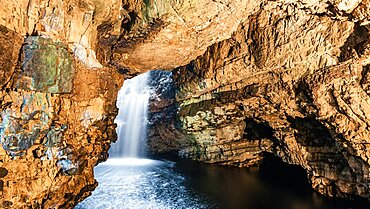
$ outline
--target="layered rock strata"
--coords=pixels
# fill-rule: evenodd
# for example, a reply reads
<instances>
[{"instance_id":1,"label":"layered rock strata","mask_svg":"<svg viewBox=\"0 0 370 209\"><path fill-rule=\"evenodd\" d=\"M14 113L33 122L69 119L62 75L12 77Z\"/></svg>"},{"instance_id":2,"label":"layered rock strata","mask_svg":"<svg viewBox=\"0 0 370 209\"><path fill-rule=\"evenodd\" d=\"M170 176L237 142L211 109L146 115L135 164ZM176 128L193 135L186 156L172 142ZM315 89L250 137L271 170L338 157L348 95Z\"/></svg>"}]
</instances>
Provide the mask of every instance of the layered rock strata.
<instances>
[{"instance_id":1,"label":"layered rock strata","mask_svg":"<svg viewBox=\"0 0 370 209\"><path fill-rule=\"evenodd\" d=\"M206 162L239 166L243 167L258 164L263 158L265 152L273 153L288 163L302 166L306 170L313 188L324 195L350 198L357 196L369 199L370 176L369 143L370 132L368 128L370 116L368 79L370 58L368 40L369 35L365 2L343 2L313 5L300 1L290 3L268 2L239 26L230 38L210 46L205 53L188 64L173 71L178 109L175 115L175 129L188 139L185 143L172 137L175 131L168 130L169 140L178 147L162 146L157 151L177 151L179 155ZM157 131L153 128L153 134L162 132L160 126Z\"/></svg>"},{"instance_id":2,"label":"layered rock strata","mask_svg":"<svg viewBox=\"0 0 370 209\"><path fill-rule=\"evenodd\" d=\"M179 125L177 114L177 104L175 100L175 88L171 72L158 70L150 72L150 81L149 85L151 89L151 95L149 103L148 128L147 150L150 152L159 153L169 153L176 154L180 147L190 146L190 140L191 136L186 135L178 125Z\"/></svg>"},{"instance_id":3,"label":"layered rock strata","mask_svg":"<svg viewBox=\"0 0 370 209\"><path fill-rule=\"evenodd\" d=\"M239 19L247 8L246 1L235 2L231 1L220 2L206 1L202 2L166 1L145 1L57 0L32 1L28 0L3 0L0 9L0 50L3 55L0 59L1 112L0 127L0 185L1 196L0 208L70 208L89 194L97 184L93 177L93 168L97 163L106 159L110 143L116 140L114 118L117 112L115 105L116 95L122 83L124 76L129 77L153 68L172 68L185 63L203 53L207 46L228 37L243 18ZM230 19L229 23L225 25L226 19Z\"/></svg>"},{"instance_id":4,"label":"layered rock strata","mask_svg":"<svg viewBox=\"0 0 370 209\"><path fill-rule=\"evenodd\" d=\"M154 0L150 1L54 0L2 0L0 11L0 65L0 143L0 204L2 208L70 208L89 194L97 184L93 177L93 167L99 162L106 159L110 143L116 139L113 120L117 112L115 101L124 76L129 77L153 69L172 69L177 98L168 97L152 106L152 123L149 146L153 151L176 152L183 156L207 162L241 166L255 165L262 160L264 151L272 153L289 163L300 165L306 169L314 188L325 195L346 197L359 196L369 199L369 79L368 27L370 14L367 0L332 0L326 1L292 0L264 1L250 0L190 1Z\"/></svg>"}]
</instances>

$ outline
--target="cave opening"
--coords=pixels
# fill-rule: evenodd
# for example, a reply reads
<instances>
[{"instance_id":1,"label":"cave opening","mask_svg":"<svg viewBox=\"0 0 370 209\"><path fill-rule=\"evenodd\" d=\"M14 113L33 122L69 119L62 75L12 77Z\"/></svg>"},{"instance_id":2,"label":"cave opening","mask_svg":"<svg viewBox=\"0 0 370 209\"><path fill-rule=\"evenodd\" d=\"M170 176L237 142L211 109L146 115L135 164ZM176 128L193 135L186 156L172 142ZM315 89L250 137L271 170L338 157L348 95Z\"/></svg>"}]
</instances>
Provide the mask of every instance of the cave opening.
<instances>
[{"instance_id":1,"label":"cave opening","mask_svg":"<svg viewBox=\"0 0 370 209\"><path fill-rule=\"evenodd\" d=\"M261 179L264 182L276 191L280 191L283 195L282 194L282 198L287 198L287 201L290 201L289 198L290 195L286 194L287 191L291 192L299 198L296 199L306 199L303 201L310 201L310 208L330 208L334 209L349 208L365 209L370 208L370 204L366 199L360 198L355 198L351 200L340 198L330 197L326 197L320 194L313 189L310 184L310 180L305 169L298 165L294 165L286 163L280 158L271 153L264 152L264 158L259 167L258 175ZM300 206L296 205L291 208L306 208L305 203Z\"/></svg>"},{"instance_id":2,"label":"cave opening","mask_svg":"<svg viewBox=\"0 0 370 209\"><path fill-rule=\"evenodd\" d=\"M361 197L370 200L370 0L291 1L243 1L175 1L138 0L132 1L74 0L22 1L3 1L0 28L0 84L1 88L0 115L0 208L71 208L88 197L95 188L94 194L76 208L332 208L370 208L368 204L363 206L326 198L315 194L347 198ZM117 93L126 78L125 84L118 99ZM174 72L157 71L143 72L163 68ZM173 81L173 88L167 88L167 80ZM120 107L117 119L116 101Z\"/></svg>"},{"instance_id":3,"label":"cave opening","mask_svg":"<svg viewBox=\"0 0 370 209\"><path fill-rule=\"evenodd\" d=\"M185 177L180 173L175 171L176 162L162 159L155 159L147 153L146 137L147 139L148 112L156 108L148 103L151 101L161 102L163 98L174 98L173 92L167 89L165 83L171 82L171 73L162 71L150 71L125 81L119 93L117 101L117 105L119 112L115 121L117 124L117 132L118 138L109 151L110 156L108 160L95 167L94 172L99 185L95 190L91 196L79 204L76 208L207 208L207 205L202 201L200 197L185 186Z\"/></svg>"},{"instance_id":4,"label":"cave opening","mask_svg":"<svg viewBox=\"0 0 370 209\"><path fill-rule=\"evenodd\" d=\"M273 186L273 187L290 189L299 194L304 195L309 193L313 191L309 183L309 180L307 176L307 172L299 165L294 165L283 162L280 158L271 153L263 152L263 159L259 167L259 176L265 181Z\"/></svg>"},{"instance_id":5,"label":"cave opening","mask_svg":"<svg viewBox=\"0 0 370 209\"><path fill-rule=\"evenodd\" d=\"M302 167L285 163L279 158L270 153L264 152L262 161L258 167L241 168L202 163L174 156L148 154L148 149L152 148L146 145L146 137L154 137L146 134L152 124L162 122L171 118L176 110L174 102L175 94L172 84L172 72L160 71L151 71L125 81L126 84L137 85L133 87L122 87L117 102L124 115L118 114L116 121L118 125L117 129L118 139L109 151L110 157L107 162L102 163L95 167L95 177L99 184L91 196L76 206L77 209L98 208L223 208L243 209L248 208L318 208L326 209L350 205L355 203L349 201L333 200L324 197L315 192L310 186L306 171ZM254 140L265 138L274 139L273 129L266 124L258 122L250 118L246 118L245 137ZM169 146L167 142L157 141L157 143L165 143L161 146ZM367 208L357 204L355 208ZM164 106L170 106L170 112ZM131 139L129 143L125 143L126 139ZM132 141L136 145L129 145ZM138 95L129 95L134 93Z\"/></svg>"}]
</instances>

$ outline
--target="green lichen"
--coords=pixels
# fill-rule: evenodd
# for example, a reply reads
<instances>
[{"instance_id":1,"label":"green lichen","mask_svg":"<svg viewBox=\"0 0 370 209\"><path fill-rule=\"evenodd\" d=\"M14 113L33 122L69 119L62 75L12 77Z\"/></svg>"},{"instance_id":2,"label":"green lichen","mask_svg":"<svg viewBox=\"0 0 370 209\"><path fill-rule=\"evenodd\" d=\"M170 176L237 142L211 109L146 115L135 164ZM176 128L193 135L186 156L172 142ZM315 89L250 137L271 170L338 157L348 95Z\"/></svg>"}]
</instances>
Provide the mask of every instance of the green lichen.
<instances>
[{"instance_id":1,"label":"green lichen","mask_svg":"<svg viewBox=\"0 0 370 209\"><path fill-rule=\"evenodd\" d=\"M143 24L147 24L148 23L153 22L154 19L162 19L166 14L173 13L173 7L177 4L175 1L167 0L144 0L144 5L141 12L142 13L143 21L144 19Z\"/></svg>"},{"instance_id":2,"label":"green lichen","mask_svg":"<svg viewBox=\"0 0 370 209\"><path fill-rule=\"evenodd\" d=\"M32 78L31 89L29 90L34 90L42 92L55 93L69 93L72 89L72 80L74 75L73 60L65 45L59 42L54 42L49 39L37 36L26 38L26 44L23 49L24 57L22 68L25 76Z\"/></svg>"}]
</instances>

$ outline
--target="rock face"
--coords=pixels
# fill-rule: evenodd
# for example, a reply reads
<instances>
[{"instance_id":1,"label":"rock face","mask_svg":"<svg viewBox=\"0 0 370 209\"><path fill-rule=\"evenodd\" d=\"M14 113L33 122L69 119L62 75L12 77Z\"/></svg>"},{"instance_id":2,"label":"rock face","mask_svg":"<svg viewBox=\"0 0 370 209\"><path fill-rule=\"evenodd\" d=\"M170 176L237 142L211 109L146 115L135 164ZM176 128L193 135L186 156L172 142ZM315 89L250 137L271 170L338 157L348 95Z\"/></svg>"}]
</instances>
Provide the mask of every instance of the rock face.
<instances>
[{"instance_id":1,"label":"rock face","mask_svg":"<svg viewBox=\"0 0 370 209\"><path fill-rule=\"evenodd\" d=\"M255 2L239 1L214 2L210 1L150 1L112 0L108 1L96 0L43 0L39 1L23 0L2 0L0 11L0 50L3 55L0 59L0 114L0 184L0 208L70 208L89 194L97 184L93 177L93 168L97 163L106 159L110 143L116 140L115 127L113 120L117 113L115 102L117 93L125 76L129 77L156 68L164 68L171 69L188 62L204 52L208 46L229 37L243 19L253 10Z\"/></svg>"},{"instance_id":2,"label":"rock face","mask_svg":"<svg viewBox=\"0 0 370 209\"><path fill-rule=\"evenodd\" d=\"M180 155L206 162L240 166L248 166L258 164L263 158L265 152L273 153L288 163L300 165L305 168L313 188L324 195L350 198L357 196L370 199L370 162L369 141L370 133L368 127L370 119L369 74L369 34L365 1L318 2L314 3L299 1L286 3L281 2L267 2L240 24L230 38L209 46L205 53L186 65L175 69L173 75L178 109L175 113L174 122L165 122L166 126L174 125L175 129L167 129L168 140L163 140L164 134L157 144L157 150L162 152L175 151ZM151 135L155 136L161 133L164 125L154 125ZM168 142L161 146L162 141L169 141L176 146L168 146ZM173 135L177 133L188 140Z\"/></svg>"},{"instance_id":3,"label":"rock face","mask_svg":"<svg viewBox=\"0 0 370 209\"><path fill-rule=\"evenodd\" d=\"M116 111L115 102L117 92L122 83L122 79L114 69L103 68L98 70L88 69L73 60L71 55L63 44L39 37L33 37L26 39L26 44L21 48L23 39L14 32L3 28L2 33L7 38L0 40L4 52L9 54L2 61L7 68L2 68L4 76L1 94L1 124L0 129L1 145L0 150L1 208L23 208L27 207L40 208L70 207L88 195L97 184L93 177L93 168L98 162L107 158L107 151L111 140L115 139L115 126L113 122ZM23 66L17 64L19 52L24 56Z\"/></svg>"},{"instance_id":4,"label":"rock face","mask_svg":"<svg viewBox=\"0 0 370 209\"><path fill-rule=\"evenodd\" d=\"M110 18L107 9L118 13L120 2L111 2L99 10L99 0L93 4L80 1L66 3L65 1L1 1L0 50L2 54L0 61L0 173L0 208L70 208L90 194L97 184L93 176L93 168L97 163L106 159L110 142L116 139L114 119L116 115L116 95L123 82L123 76L117 73L116 69L104 67L98 62L92 49L96 41L97 25ZM93 10L95 15L92 22Z\"/></svg>"},{"instance_id":5,"label":"rock face","mask_svg":"<svg viewBox=\"0 0 370 209\"><path fill-rule=\"evenodd\" d=\"M178 125L177 109L177 105L175 101L175 88L171 72L158 70L150 72L150 81L149 85L152 90L151 94L148 120L149 124L148 129L147 150L158 153L168 153L172 152L174 155L182 146L190 146L189 137L182 130Z\"/></svg>"},{"instance_id":6,"label":"rock face","mask_svg":"<svg viewBox=\"0 0 370 209\"><path fill-rule=\"evenodd\" d=\"M153 0L146 4L144 10L144 20L151 18L157 19L150 26L140 30L132 35L123 37L115 46L113 50L113 62L120 66L136 70L141 70L164 69L171 70L180 65L184 65L188 63L197 56L201 55L206 49L210 45L229 37L233 31L235 31L241 21L242 21L257 9L261 5L261 1L237 0L239 1L227 0L218 1L206 0L199 1L197 0L183 1Z\"/></svg>"},{"instance_id":7,"label":"rock face","mask_svg":"<svg viewBox=\"0 0 370 209\"><path fill-rule=\"evenodd\" d=\"M117 114L116 97L124 76L129 77L153 69L172 70L173 88L167 88L166 82L170 76L164 73L152 73L159 97L153 99L149 148L156 152L175 152L183 156L206 162L240 166L255 165L262 160L265 152L272 153L289 163L300 165L305 168L314 188L325 195L347 197L361 196L370 200L370 163L369 128L370 108L369 1L365 0L289 0L268 1L246 0L195 1L67 0L0 0L0 51L3 55L0 59L0 208L70 208L87 196L98 185L93 176L93 166L107 158L110 143L116 140L114 118Z\"/></svg>"}]
</instances>

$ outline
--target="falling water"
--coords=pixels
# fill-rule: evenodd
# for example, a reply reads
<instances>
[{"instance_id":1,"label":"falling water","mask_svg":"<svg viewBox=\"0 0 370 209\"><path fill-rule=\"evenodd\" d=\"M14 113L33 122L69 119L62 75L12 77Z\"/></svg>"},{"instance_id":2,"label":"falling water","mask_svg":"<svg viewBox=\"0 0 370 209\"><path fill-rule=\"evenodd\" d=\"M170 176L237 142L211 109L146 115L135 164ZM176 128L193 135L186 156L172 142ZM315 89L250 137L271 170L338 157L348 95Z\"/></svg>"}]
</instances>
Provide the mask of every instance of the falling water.
<instances>
[{"instance_id":1,"label":"falling water","mask_svg":"<svg viewBox=\"0 0 370 209\"><path fill-rule=\"evenodd\" d=\"M143 156L143 147L146 137L146 129L148 106L150 94L148 82L149 78L149 73L145 73L125 81L124 84L118 94L117 102L117 106L119 109L118 115L115 120L117 127L117 133L118 137L117 142L113 144L109 152L111 158L120 158L124 157L135 158Z\"/></svg>"},{"instance_id":2,"label":"falling water","mask_svg":"<svg viewBox=\"0 0 370 209\"><path fill-rule=\"evenodd\" d=\"M197 209L206 208L206 204L203 204L200 198L185 187L185 177L174 170L176 163L174 162L149 159L145 159L143 146L145 146L147 117L150 95L156 93L149 88L153 85L152 74L148 73L138 76L126 81L118 94L117 103L119 111L116 121L118 138L109 151L111 157L105 162L100 164L94 169L95 177L98 181L99 185L90 197L76 206L76 209L104 209L161 208L168 209L182 208ZM162 78L161 82L162 86L166 82Z\"/></svg>"},{"instance_id":3,"label":"falling water","mask_svg":"<svg viewBox=\"0 0 370 209\"><path fill-rule=\"evenodd\" d=\"M261 169L262 174L254 170L206 165L184 160L175 160L179 162L167 160L145 159L141 148L145 142L146 123L147 117L149 95L153 96L151 100L168 96L173 98L174 94L170 94L164 86L172 81L168 73L153 73L147 73L126 81L119 93L118 100L119 113L116 119L118 136L118 141L111 147L109 159L95 167L94 173L99 185L87 199L77 205L75 209L136 209L149 208L171 209L184 208L191 209L214 208L232 208L236 209L253 208L320 208L324 209L335 208L369 208L360 206L346 207L342 201L336 205L313 194L312 190L306 190L311 187L307 183L305 171L299 172L288 169L278 164L275 168L272 164L270 169ZM301 183L297 182L296 176L302 177ZM281 171L287 171L287 175L283 175ZM275 162L270 159L265 162Z\"/></svg>"}]
</instances>

